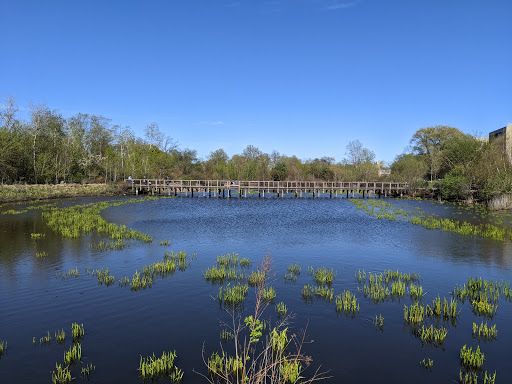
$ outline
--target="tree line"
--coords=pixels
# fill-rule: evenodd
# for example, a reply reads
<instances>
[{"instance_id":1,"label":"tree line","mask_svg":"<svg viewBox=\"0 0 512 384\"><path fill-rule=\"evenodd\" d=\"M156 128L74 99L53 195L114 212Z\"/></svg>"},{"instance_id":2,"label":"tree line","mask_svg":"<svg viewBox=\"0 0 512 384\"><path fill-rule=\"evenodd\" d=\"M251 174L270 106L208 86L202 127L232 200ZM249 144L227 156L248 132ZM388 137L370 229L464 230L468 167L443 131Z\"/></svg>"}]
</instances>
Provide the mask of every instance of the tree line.
<instances>
[{"instance_id":1,"label":"tree line","mask_svg":"<svg viewBox=\"0 0 512 384\"><path fill-rule=\"evenodd\" d=\"M0 183L117 182L129 178L214 179L247 180L277 180L372 181L383 180L407 182L413 187L438 188L445 199L465 199L476 190L480 198L487 199L498 193L512 192L512 168L503 142L499 140L489 142L464 133L455 127L439 126L421 128L411 138L409 147L391 163L389 176L379 176L380 163L375 161L375 154L356 139L347 145L345 158L338 162L332 157L305 159L281 154L276 151L268 154L249 144L241 153L230 157L222 148L211 152L206 159L200 159L194 149L183 149L160 129L157 123L150 123L145 128L143 137L137 137L132 129L115 124L106 117L80 113L65 119L58 110L53 110L43 104L29 105L27 121L19 118L19 110L13 97L7 97L0 111Z\"/></svg>"}]
</instances>

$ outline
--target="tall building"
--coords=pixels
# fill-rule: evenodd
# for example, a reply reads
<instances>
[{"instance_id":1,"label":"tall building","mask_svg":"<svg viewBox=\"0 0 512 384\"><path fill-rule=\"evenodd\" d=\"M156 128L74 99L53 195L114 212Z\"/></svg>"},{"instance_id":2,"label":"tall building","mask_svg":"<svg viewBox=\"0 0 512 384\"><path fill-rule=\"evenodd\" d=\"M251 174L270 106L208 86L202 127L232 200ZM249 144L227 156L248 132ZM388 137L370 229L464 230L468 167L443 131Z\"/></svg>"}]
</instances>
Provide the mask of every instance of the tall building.
<instances>
[{"instance_id":1,"label":"tall building","mask_svg":"<svg viewBox=\"0 0 512 384\"><path fill-rule=\"evenodd\" d=\"M489 133L489 142L496 140L501 140L505 151L510 161L512 162L512 123L509 123L507 126L496 130Z\"/></svg>"}]
</instances>

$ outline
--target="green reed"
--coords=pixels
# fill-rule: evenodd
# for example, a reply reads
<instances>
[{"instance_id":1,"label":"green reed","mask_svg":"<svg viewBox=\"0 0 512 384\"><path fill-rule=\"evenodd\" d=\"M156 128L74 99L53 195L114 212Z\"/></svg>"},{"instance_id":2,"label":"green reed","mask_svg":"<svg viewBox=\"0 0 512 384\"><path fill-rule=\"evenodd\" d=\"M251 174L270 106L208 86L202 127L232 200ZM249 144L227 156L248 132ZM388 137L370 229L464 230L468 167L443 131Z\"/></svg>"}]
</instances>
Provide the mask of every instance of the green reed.
<instances>
[{"instance_id":1,"label":"green reed","mask_svg":"<svg viewBox=\"0 0 512 384\"><path fill-rule=\"evenodd\" d=\"M39 258L44 258L48 256L48 254L44 251L40 252L36 252L36 257Z\"/></svg>"},{"instance_id":2,"label":"green reed","mask_svg":"<svg viewBox=\"0 0 512 384\"><path fill-rule=\"evenodd\" d=\"M49 344L51 342L52 338L49 331L47 331L47 334L39 339L39 341L40 345L45 344Z\"/></svg>"},{"instance_id":3,"label":"green reed","mask_svg":"<svg viewBox=\"0 0 512 384\"><path fill-rule=\"evenodd\" d=\"M219 291L217 298L220 304L224 303L224 305L234 306L238 306L239 304L243 303L248 293L248 285L246 284L237 283L236 285L230 286L230 283L225 287L220 286Z\"/></svg>"},{"instance_id":4,"label":"green reed","mask_svg":"<svg viewBox=\"0 0 512 384\"><path fill-rule=\"evenodd\" d=\"M283 301L281 302L276 305L276 311L278 315L278 317L282 318L286 317L287 313L287 308Z\"/></svg>"},{"instance_id":5,"label":"green reed","mask_svg":"<svg viewBox=\"0 0 512 384\"><path fill-rule=\"evenodd\" d=\"M479 327L474 321L473 323L472 330L473 338L477 337L485 341L492 341L496 339L497 337L498 332L496 328L496 324L490 327L487 326L487 321L484 325L483 320L480 325Z\"/></svg>"},{"instance_id":6,"label":"green reed","mask_svg":"<svg viewBox=\"0 0 512 384\"><path fill-rule=\"evenodd\" d=\"M106 242L105 241L101 241L98 243L94 242L90 244L89 243L89 248L94 249L100 251L110 251L121 250L129 246L129 243L122 239L118 239L118 240Z\"/></svg>"},{"instance_id":7,"label":"green reed","mask_svg":"<svg viewBox=\"0 0 512 384\"><path fill-rule=\"evenodd\" d=\"M6 352L7 348L7 341L3 340L0 340L0 357Z\"/></svg>"},{"instance_id":8,"label":"green reed","mask_svg":"<svg viewBox=\"0 0 512 384\"><path fill-rule=\"evenodd\" d=\"M459 314L461 310L457 311L457 305L458 305L456 300L451 299L449 303L445 297L442 302L439 295L438 297L434 299L431 306L427 304L425 313L427 317L435 317L438 319L442 318L445 320L451 319L449 320L455 321Z\"/></svg>"},{"instance_id":9,"label":"green reed","mask_svg":"<svg viewBox=\"0 0 512 384\"><path fill-rule=\"evenodd\" d=\"M244 267L250 267L252 265L252 261L247 258L243 257L245 258L241 258L239 262L240 267L246 268Z\"/></svg>"},{"instance_id":10,"label":"green reed","mask_svg":"<svg viewBox=\"0 0 512 384\"><path fill-rule=\"evenodd\" d=\"M334 297L334 290L331 288L324 286L316 286L314 292L315 296L319 297L328 301L332 301Z\"/></svg>"},{"instance_id":11,"label":"green reed","mask_svg":"<svg viewBox=\"0 0 512 384\"><path fill-rule=\"evenodd\" d=\"M415 303L410 306L404 305L404 320L406 323L413 324L418 324L422 322L425 316L425 308L424 306L419 304L420 303Z\"/></svg>"},{"instance_id":12,"label":"green reed","mask_svg":"<svg viewBox=\"0 0 512 384\"><path fill-rule=\"evenodd\" d=\"M461 364L466 368L472 370L480 370L483 365L485 358L485 354L480 351L480 347L478 345L476 350L474 352L471 346L469 349L465 344L461 349L460 354Z\"/></svg>"},{"instance_id":13,"label":"green reed","mask_svg":"<svg viewBox=\"0 0 512 384\"><path fill-rule=\"evenodd\" d=\"M85 333L84 327L83 324L73 323L72 323L71 327L71 331L72 335L73 343L75 343L82 339L84 337Z\"/></svg>"},{"instance_id":14,"label":"green reed","mask_svg":"<svg viewBox=\"0 0 512 384\"><path fill-rule=\"evenodd\" d=\"M447 329L443 327L437 328L433 327L431 324L430 327L425 327L423 324L422 327L416 331L416 335L420 338L423 343L434 345L442 345L444 342L448 333Z\"/></svg>"},{"instance_id":15,"label":"green reed","mask_svg":"<svg viewBox=\"0 0 512 384\"><path fill-rule=\"evenodd\" d=\"M166 353L164 350L161 357L158 358L154 355L143 358L141 355L138 371L139 370L142 378L152 380L160 377L169 376L173 382L177 382L182 381L183 373L174 363L177 356L175 351Z\"/></svg>"},{"instance_id":16,"label":"green reed","mask_svg":"<svg viewBox=\"0 0 512 384\"><path fill-rule=\"evenodd\" d=\"M41 239L46 237L46 234L42 233L31 233L31 239Z\"/></svg>"},{"instance_id":17,"label":"green reed","mask_svg":"<svg viewBox=\"0 0 512 384\"><path fill-rule=\"evenodd\" d=\"M315 292L315 288L313 286L309 285L305 285L302 291L302 295L303 299L307 301L312 300Z\"/></svg>"},{"instance_id":18,"label":"green reed","mask_svg":"<svg viewBox=\"0 0 512 384\"><path fill-rule=\"evenodd\" d=\"M76 278L80 277L79 276L79 273L78 268L74 268L76 269L69 269L67 273L57 273L56 276L61 278L63 279L67 279L71 277Z\"/></svg>"},{"instance_id":19,"label":"green reed","mask_svg":"<svg viewBox=\"0 0 512 384\"><path fill-rule=\"evenodd\" d=\"M239 261L239 254L237 253L232 253L234 254L229 254L218 256L217 257L217 265L226 267L231 266L231 267L235 267L238 265Z\"/></svg>"},{"instance_id":20,"label":"green reed","mask_svg":"<svg viewBox=\"0 0 512 384\"><path fill-rule=\"evenodd\" d=\"M52 371L52 383L55 384L66 384L70 383L73 379L69 370L69 366L64 366L64 367L60 364L56 364L56 371Z\"/></svg>"},{"instance_id":21,"label":"green reed","mask_svg":"<svg viewBox=\"0 0 512 384\"><path fill-rule=\"evenodd\" d=\"M263 300L268 302L272 302L275 300L276 296L276 292L274 288L272 287L263 287L261 291L261 296Z\"/></svg>"},{"instance_id":22,"label":"green reed","mask_svg":"<svg viewBox=\"0 0 512 384\"><path fill-rule=\"evenodd\" d=\"M233 333L226 329L222 329L221 333L220 334L220 339L225 343L227 343L233 340L234 336Z\"/></svg>"},{"instance_id":23,"label":"green reed","mask_svg":"<svg viewBox=\"0 0 512 384\"><path fill-rule=\"evenodd\" d=\"M253 271L248 277L248 284L251 286L258 286L262 284L265 280L265 275L263 271Z\"/></svg>"},{"instance_id":24,"label":"green reed","mask_svg":"<svg viewBox=\"0 0 512 384\"><path fill-rule=\"evenodd\" d=\"M123 278L118 281L118 285L121 287L125 287L129 285L130 285L130 279L129 277L125 277Z\"/></svg>"},{"instance_id":25,"label":"green reed","mask_svg":"<svg viewBox=\"0 0 512 384\"><path fill-rule=\"evenodd\" d=\"M70 365L75 363L81 361L81 344L79 343L75 343L77 344L72 345L69 350L64 352L64 363L69 366Z\"/></svg>"},{"instance_id":26,"label":"green reed","mask_svg":"<svg viewBox=\"0 0 512 384\"><path fill-rule=\"evenodd\" d=\"M411 284L408 291L410 296L412 300L416 301L420 301L426 293L423 293L423 289L421 285L417 285Z\"/></svg>"},{"instance_id":27,"label":"green reed","mask_svg":"<svg viewBox=\"0 0 512 384\"><path fill-rule=\"evenodd\" d=\"M208 358L207 363L208 371L211 377L224 374L226 371L230 375L234 376L238 376L242 374L243 364L242 357L240 356L237 358L230 356L226 356L223 351L221 357L217 352L213 352L211 356Z\"/></svg>"},{"instance_id":28,"label":"green reed","mask_svg":"<svg viewBox=\"0 0 512 384\"><path fill-rule=\"evenodd\" d=\"M56 340L59 344L63 344L65 341L65 334L66 336L64 329L60 330L59 332L59 330L55 331L54 335Z\"/></svg>"},{"instance_id":29,"label":"green reed","mask_svg":"<svg viewBox=\"0 0 512 384\"><path fill-rule=\"evenodd\" d=\"M81 376L84 378L89 379L90 375L94 372L96 367L91 363L89 364L88 364L84 367L81 368Z\"/></svg>"},{"instance_id":30,"label":"green reed","mask_svg":"<svg viewBox=\"0 0 512 384\"><path fill-rule=\"evenodd\" d=\"M336 307L336 311L339 312L343 311L346 314L350 313L354 315L358 312L360 308L355 295L349 290L345 290L341 295L337 295L335 301Z\"/></svg>"},{"instance_id":31,"label":"green reed","mask_svg":"<svg viewBox=\"0 0 512 384\"><path fill-rule=\"evenodd\" d=\"M381 329L381 330L383 329L384 319L382 315L383 314L379 314L379 316L375 315L375 317L373 321L373 325L377 328L377 327Z\"/></svg>"},{"instance_id":32,"label":"green reed","mask_svg":"<svg viewBox=\"0 0 512 384\"><path fill-rule=\"evenodd\" d=\"M167 240L162 240L164 241L160 241L159 244L161 246L170 246L172 244L171 241Z\"/></svg>"},{"instance_id":33,"label":"green reed","mask_svg":"<svg viewBox=\"0 0 512 384\"><path fill-rule=\"evenodd\" d=\"M97 277L99 286L100 285L106 285L107 287L113 285L115 282L115 277L109 273L109 269L107 268L103 268L100 270L96 270L91 274L96 277Z\"/></svg>"},{"instance_id":34,"label":"green reed","mask_svg":"<svg viewBox=\"0 0 512 384\"><path fill-rule=\"evenodd\" d=\"M428 359L424 359L421 361L420 362L420 366L421 366L427 369L432 370L434 363L434 361L429 358Z\"/></svg>"},{"instance_id":35,"label":"green reed","mask_svg":"<svg viewBox=\"0 0 512 384\"><path fill-rule=\"evenodd\" d=\"M314 267L310 267L309 271L313 276L315 280L315 282L319 285L332 285L333 282L336 277L337 273L332 269L328 269L324 267L317 269L312 268Z\"/></svg>"},{"instance_id":36,"label":"green reed","mask_svg":"<svg viewBox=\"0 0 512 384\"><path fill-rule=\"evenodd\" d=\"M287 266L287 270L290 274L299 275L300 275L301 271L301 267L299 263L295 263Z\"/></svg>"}]
</instances>

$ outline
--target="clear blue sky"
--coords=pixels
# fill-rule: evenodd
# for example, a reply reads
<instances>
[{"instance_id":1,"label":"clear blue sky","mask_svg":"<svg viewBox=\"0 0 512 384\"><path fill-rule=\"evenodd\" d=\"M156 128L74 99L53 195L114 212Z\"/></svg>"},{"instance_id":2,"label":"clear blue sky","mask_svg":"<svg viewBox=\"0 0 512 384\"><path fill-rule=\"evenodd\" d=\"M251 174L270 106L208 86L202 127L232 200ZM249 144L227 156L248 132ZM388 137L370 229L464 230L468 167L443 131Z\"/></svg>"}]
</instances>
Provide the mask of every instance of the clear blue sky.
<instances>
[{"instance_id":1,"label":"clear blue sky","mask_svg":"<svg viewBox=\"0 0 512 384\"><path fill-rule=\"evenodd\" d=\"M177 140L182 148L194 148L203 159L212 151L222 147L231 156L251 144L268 153L275 149L284 154L310 159L325 155L343 159L348 141L357 139L375 152L379 160L389 161L402 152L416 129L439 124L454 126L468 133L486 133L512 122L512 1L508 0L245 0L96 1L92 0L0 0L0 96L15 95L20 106L42 102L68 117L79 112L109 116L114 124L128 125L141 137L146 124L157 122L163 131Z\"/></svg>"}]
</instances>

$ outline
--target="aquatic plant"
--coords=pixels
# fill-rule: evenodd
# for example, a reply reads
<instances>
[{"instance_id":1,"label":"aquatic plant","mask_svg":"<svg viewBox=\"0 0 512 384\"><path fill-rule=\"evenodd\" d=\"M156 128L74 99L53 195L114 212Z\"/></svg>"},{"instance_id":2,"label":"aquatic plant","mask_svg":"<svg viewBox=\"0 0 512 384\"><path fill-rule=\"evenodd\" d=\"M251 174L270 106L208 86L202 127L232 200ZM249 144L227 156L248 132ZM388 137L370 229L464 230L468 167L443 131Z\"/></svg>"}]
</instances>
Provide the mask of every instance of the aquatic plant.
<instances>
[{"instance_id":1,"label":"aquatic plant","mask_svg":"<svg viewBox=\"0 0 512 384\"><path fill-rule=\"evenodd\" d=\"M407 323L414 324L418 324L422 322L424 318L425 314L425 308L424 306L419 304L420 303L415 303L410 306L404 305L404 321Z\"/></svg>"},{"instance_id":2,"label":"aquatic plant","mask_svg":"<svg viewBox=\"0 0 512 384\"><path fill-rule=\"evenodd\" d=\"M76 362L81 361L81 344L79 343L75 343L77 344L72 345L69 350L64 352L64 363L69 366L70 365Z\"/></svg>"},{"instance_id":3,"label":"aquatic plant","mask_svg":"<svg viewBox=\"0 0 512 384\"><path fill-rule=\"evenodd\" d=\"M162 240L164 241L160 241L159 244L161 246L170 246L172 244L171 241L167 240Z\"/></svg>"},{"instance_id":4,"label":"aquatic plant","mask_svg":"<svg viewBox=\"0 0 512 384\"><path fill-rule=\"evenodd\" d=\"M309 285L305 285L302 291L302 296L304 300L312 300L314 295L315 289L314 287Z\"/></svg>"},{"instance_id":5,"label":"aquatic plant","mask_svg":"<svg viewBox=\"0 0 512 384\"><path fill-rule=\"evenodd\" d=\"M222 329L221 333L220 334L220 339L225 343L232 341L234 336L233 337L233 333L226 329Z\"/></svg>"},{"instance_id":6,"label":"aquatic plant","mask_svg":"<svg viewBox=\"0 0 512 384\"><path fill-rule=\"evenodd\" d=\"M252 261L247 258L243 257L245 258L241 258L239 262L240 267L250 267L252 265Z\"/></svg>"},{"instance_id":7,"label":"aquatic plant","mask_svg":"<svg viewBox=\"0 0 512 384\"><path fill-rule=\"evenodd\" d=\"M52 338L49 331L46 332L48 333L44 336L40 338L40 344L49 344L51 342Z\"/></svg>"},{"instance_id":8,"label":"aquatic plant","mask_svg":"<svg viewBox=\"0 0 512 384\"><path fill-rule=\"evenodd\" d=\"M3 340L0 340L0 358L4 353L5 351L6 353L7 347L7 341Z\"/></svg>"},{"instance_id":9,"label":"aquatic plant","mask_svg":"<svg viewBox=\"0 0 512 384\"><path fill-rule=\"evenodd\" d=\"M62 330L58 331L60 330L55 331L55 333L54 335L57 342L61 344L65 342L65 332L63 328Z\"/></svg>"},{"instance_id":10,"label":"aquatic plant","mask_svg":"<svg viewBox=\"0 0 512 384\"><path fill-rule=\"evenodd\" d=\"M422 343L425 343L435 345L442 345L445 340L448 332L446 328L442 327L438 328L434 328L432 324L430 327L425 327L423 324L422 327L416 331L417 336L421 339Z\"/></svg>"},{"instance_id":11,"label":"aquatic plant","mask_svg":"<svg viewBox=\"0 0 512 384\"><path fill-rule=\"evenodd\" d=\"M98 280L98 284L101 285L105 285L108 287L113 284L114 284L115 280L114 276L109 274L109 269L107 268L103 268L100 270L96 270L93 272L93 276L96 276Z\"/></svg>"},{"instance_id":12,"label":"aquatic plant","mask_svg":"<svg viewBox=\"0 0 512 384\"><path fill-rule=\"evenodd\" d=\"M475 351L473 351L472 347L468 348L465 344L460 351L460 355L461 363L465 368L479 370L482 366L485 359L485 355L480 350L479 345Z\"/></svg>"},{"instance_id":13,"label":"aquatic plant","mask_svg":"<svg viewBox=\"0 0 512 384\"><path fill-rule=\"evenodd\" d=\"M422 359L424 360L420 361L420 365L425 368L431 370L433 368L434 362L434 361L429 358L427 359Z\"/></svg>"},{"instance_id":14,"label":"aquatic plant","mask_svg":"<svg viewBox=\"0 0 512 384\"><path fill-rule=\"evenodd\" d=\"M279 317L283 318L286 317L287 313L287 308L283 301L281 302L276 305L276 311Z\"/></svg>"},{"instance_id":15,"label":"aquatic plant","mask_svg":"<svg viewBox=\"0 0 512 384\"><path fill-rule=\"evenodd\" d=\"M56 371L52 371L52 383L55 384L66 384L70 383L73 379L69 370L69 366L64 366L64 367L60 364L56 364Z\"/></svg>"},{"instance_id":16,"label":"aquatic plant","mask_svg":"<svg viewBox=\"0 0 512 384\"><path fill-rule=\"evenodd\" d=\"M43 251L41 252L36 252L36 257L39 258L43 258L49 255L45 252L47 251Z\"/></svg>"},{"instance_id":17,"label":"aquatic plant","mask_svg":"<svg viewBox=\"0 0 512 384\"><path fill-rule=\"evenodd\" d=\"M119 282L118 282L120 287L127 287L125 286L130 285L130 281L129 276L128 278L127 276L119 280Z\"/></svg>"},{"instance_id":18,"label":"aquatic plant","mask_svg":"<svg viewBox=\"0 0 512 384\"><path fill-rule=\"evenodd\" d=\"M334 290L325 286L319 286L321 287L316 286L314 291L315 295L328 301L332 301L334 296Z\"/></svg>"},{"instance_id":19,"label":"aquatic plant","mask_svg":"<svg viewBox=\"0 0 512 384\"><path fill-rule=\"evenodd\" d=\"M299 263L295 263L287 266L287 271L292 274L296 275L300 275L301 271L301 268Z\"/></svg>"},{"instance_id":20,"label":"aquatic plant","mask_svg":"<svg viewBox=\"0 0 512 384\"><path fill-rule=\"evenodd\" d=\"M376 314L373 322L374 326L380 328L381 330L383 329L384 319L381 314L380 313L378 318Z\"/></svg>"},{"instance_id":21,"label":"aquatic plant","mask_svg":"<svg viewBox=\"0 0 512 384\"><path fill-rule=\"evenodd\" d=\"M66 273L65 274L61 273L57 273L56 276L61 278L63 279L67 279L71 277L77 278L79 277L79 273L78 268L74 268L76 269L68 269L70 270Z\"/></svg>"},{"instance_id":22,"label":"aquatic plant","mask_svg":"<svg viewBox=\"0 0 512 384\"><path fill-rule=\"evenodd\" d=\"M315 280L315 282L319 285L331 285L336 277L337 273L332 269L328 269L324 267L317 269L312 268L314 267L310 267L310 272L313 276Z\"/></svg>"},{"instance_id":23,"label":"aquatic plant","mask_svg":"<svg viewBox=\"0 0 512 384\"><path fill-rule=\"evenodd\" d=\"M409 294L412 300L418 301L422 299L424 295L422 286L418 285L411 284L409 287Z\"/></svg>"},{"instance_id":24,"label":"aquatic plant","mask_svg":"<svg viewBox=\"0 0 512 384\"><path fill-rule=\"evenodd\" d=\"M248 293L248 285L239 283L231 287L229 282L226 287L220 287L218 295L217 297L220 304L224 303L224 305L236 306L242 303L245 299Z\"/></svg>"},{"instance_id":25,"label":"aquatic plant","mask_svg":"<svg viewBox=\"0 0 512 384\"><path fill-rule=\"evenodd\" d=\"M239 261L239 257L238 253L232 253L234 254L229 254L218 256L217 257L217 265L226 267L231 266L231 267L235 267L238 265Z\"/></svg>"},{"instance_id":26,"label":"aquatic plant","mask_svg":"<svg viewBox=\"0 0 512 384\"><path fill-rule=\"evenodd\" d=\"M276 292L274 288L272 287L263 287L262 290L261 295L262 293L262 298L264 301L273 302L276 297Z\"/></svg>"},{"instance_id":27,"label":"aquatic plant","mask_svg":"<svg viewBox=\"0 0 512 384\"><path fill-rule=\"evenodd\" d=\"M31 233L31 239L41 239L46 237L46 234L42 233Z\"/></svg>"},{"instance_id":28,"label":"aquatic plant","mask_svg":"<svg viewBox=\"0 0 512 384\"><path fill-rule=\"evenodd\" d=\"M339 312L343 311L346 314L350 313L354 315L357 312L359 312L359 305L355 296L350 290L345 290L341 295L337 295L335 301L336 307L336 311Z\"/></svg>"},{"instance_id":29,"label":"aquatic plant","mask_svg":"<svg viewBox=\"0 0 512 384\"><path fill-rule=\"evenodd\" d=\"M497 337L498 332L496 328L496 324L490 327L487 326L487 321L484 325L483 320L480 325L480 326L473 322L472 330L473 336L473 338L478 337L480 340L480 338L485 341L491 341L496 339Z\"/></svg>"},{"instance_id":30,"label":"aquatic plant","mask_svg":"<svg viewBox=\"0 0 512 384\"><path fill-rule=\"evenodd\" d=\"M166 353L164 350L161 357L158 358L154 355L143 358L141 355L138 371L139 370L143 379L154 379L165 376L171 376L171 380L174 382L182 381L183 373L174 363L177 356L175 351Z\"/></svg>"},{"instance_id":31,"label":"aquatic plant","mask_svg":"<svg viewBox=\"0 0 512 384\"><path fill-rule=\"evenodd\" d=\"M248 284L251 286L260 286L263 282L265 278L264 273L263 271L253 271L248 277Z\"/></svg>"},{"instance_id":32,"label":"aquatic plant","mask_svg":"<svg viewBox=\"0 0 512 384\"><path fill-rule=\"evenodd\" d=\"M73 343L75 343L77 342L84 337L85 333L85 332L83 324L72 323L71 327Z\"/></svg>"},{"instance_id":33,"label":"aquatic plant","mask_svg":"<svg viewBox=\"0 0 512 384\"><path fill-rule=\"evenodd\" d=\"M84 367L81 368L81 376L87 379L89 379L90 375L95 371L95 366L91 363L89 364L88 364Z\"/></svg>"}]
</instances>

